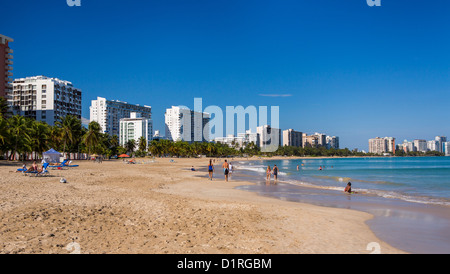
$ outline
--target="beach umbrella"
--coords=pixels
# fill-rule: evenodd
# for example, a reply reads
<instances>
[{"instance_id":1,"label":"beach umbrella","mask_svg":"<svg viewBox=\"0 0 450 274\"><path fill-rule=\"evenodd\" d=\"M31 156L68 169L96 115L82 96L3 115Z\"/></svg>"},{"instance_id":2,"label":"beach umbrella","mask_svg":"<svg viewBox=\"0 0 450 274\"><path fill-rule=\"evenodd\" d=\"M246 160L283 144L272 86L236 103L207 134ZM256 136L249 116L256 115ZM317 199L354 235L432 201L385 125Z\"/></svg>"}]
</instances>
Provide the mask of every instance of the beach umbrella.
<instances>
[{"instance_id":1,"label":"beach umbrella","mask_svg":"<svg viewBox=\"0 0 450 274\"><path fill-rule=\"evenodd\" d=\"M93 155L90 156L92 157L98 157L98 155L97 154L93 154Z\"/></svg>"},{"instance_id":2,"label":"beach umbrella","mask_svg":"<svg viewBox=\"0 0 450 274\"><path fill-rule=\"evenodd\" d=\"M118 158L129 158L131 157L125 154L121 154L123 155L118 156Z\"/></svg>"}]
</instances>

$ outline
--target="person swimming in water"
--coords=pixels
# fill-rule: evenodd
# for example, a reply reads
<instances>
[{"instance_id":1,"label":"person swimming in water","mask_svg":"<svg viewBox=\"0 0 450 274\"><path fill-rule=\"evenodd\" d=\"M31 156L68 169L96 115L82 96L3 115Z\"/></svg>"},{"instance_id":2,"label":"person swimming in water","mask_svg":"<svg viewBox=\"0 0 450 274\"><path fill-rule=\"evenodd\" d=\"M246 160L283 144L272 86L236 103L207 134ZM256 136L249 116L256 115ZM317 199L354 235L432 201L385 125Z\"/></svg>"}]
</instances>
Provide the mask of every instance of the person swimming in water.
<instances>
[{"instance_id":1,"label":"person swimming in water","mask_svg":"<svg viewBox=\"0 0 450 274\"><path fill-rule=\"evenodd\" d=\"M347 185L347 186L344 191L346 193L351 194L355 194L357 193L352 191L352 185L350 181Z\"/></svg>"}]
</instances>

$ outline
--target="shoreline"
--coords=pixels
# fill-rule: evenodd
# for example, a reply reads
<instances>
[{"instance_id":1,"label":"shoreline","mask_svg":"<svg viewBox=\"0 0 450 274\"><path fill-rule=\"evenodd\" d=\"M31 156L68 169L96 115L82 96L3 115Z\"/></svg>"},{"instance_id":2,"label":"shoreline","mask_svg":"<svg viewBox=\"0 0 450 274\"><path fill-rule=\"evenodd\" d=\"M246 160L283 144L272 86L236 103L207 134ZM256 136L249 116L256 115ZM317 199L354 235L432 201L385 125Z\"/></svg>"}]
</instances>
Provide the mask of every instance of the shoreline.
<instances>
[{"instance_id":1,"label":"shoreline","mask_svg":"<svg viewBox=\"0 0 450 274\"><path fill-rule=\"evenodd\" d=\"M220 169L216 169L215 181L208 181L206 167L208 159L155 158L156 162L150 164L128 165L119 160L105 161L101 164L77 161L80 167L76 169L50 171L51 177L35 178L13 173L20 164L0 163L0 169L5 175L0 181L0 230L2 237L0 253L45 254L49 253L68 254L67 245L73 242L80 244L82 254L118 254L272 254L369 254L368 245L374 241L380 244L382 253L406 253L380 240L365 223L372 218L371 214L353 210L329 208L294 202L281 201L234 188L253 183L244 181L223 182ZM63 176L67 180L67 184L58 183ZM200 171L190 172L191 165Z\"/></svg>"}]
</instances>

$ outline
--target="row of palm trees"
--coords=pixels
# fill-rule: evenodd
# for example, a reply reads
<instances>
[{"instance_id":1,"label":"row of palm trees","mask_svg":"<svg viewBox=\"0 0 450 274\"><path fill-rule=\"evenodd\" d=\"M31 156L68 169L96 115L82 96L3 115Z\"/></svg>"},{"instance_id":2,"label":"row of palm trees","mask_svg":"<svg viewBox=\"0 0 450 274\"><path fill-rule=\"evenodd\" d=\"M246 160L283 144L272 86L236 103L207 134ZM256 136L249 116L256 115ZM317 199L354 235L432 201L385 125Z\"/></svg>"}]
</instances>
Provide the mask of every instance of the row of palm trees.
<instances>
[{"instance_id":1,"label":"row of palm trees","mask_svg":"<svg viewBox=\"0 0 450 274\"><path fill-rule=\"evenodd\" d=\"M76 117L69 115L56 122L53 127L43 122L17 115L7 118L2 115L0 117L0 155L5 155L10 160L29 159L27 156L33 153L35 159L41 156L43 152L53 148L64 153L90 153L112 154L116 153L119 146L118 138L109 136L100 132L100 125L96 122L91 122L88 128L83 127L80 119Z\"/></svg>"},{"instance_id":2,"label":"row of palm trees","mask_svg":"<svg viewBox=\"0 0 450 274\"><path fill-rule=\"evenodd\" d=\"M53 127L43 122L17 115L9 118L0 115L0 155L6 155L7 160L16 160L29 159L31 154L36 159L41 157L43 152L53 148L65 154L76 153L85 153L89 155L95 154L107 156L106 157L127 153L131 156L143 157L148 155L159 156L194 157L200 155L207 155L212 157L233 156L243 154L248 154L252 155L260 153L258 147L252 143L248 145L245 149L235 149L223 144L209 143L190 143L181 141L175 142L167 140L155 140L148 143L146 139L142 137L136 141L131 139L122 146L119 145L119 137L101 133L101 126L96 122L91 122L87 128L83 127L80 119L74 116L69 115L56 122Z\"/></svg>"}]
</instances>

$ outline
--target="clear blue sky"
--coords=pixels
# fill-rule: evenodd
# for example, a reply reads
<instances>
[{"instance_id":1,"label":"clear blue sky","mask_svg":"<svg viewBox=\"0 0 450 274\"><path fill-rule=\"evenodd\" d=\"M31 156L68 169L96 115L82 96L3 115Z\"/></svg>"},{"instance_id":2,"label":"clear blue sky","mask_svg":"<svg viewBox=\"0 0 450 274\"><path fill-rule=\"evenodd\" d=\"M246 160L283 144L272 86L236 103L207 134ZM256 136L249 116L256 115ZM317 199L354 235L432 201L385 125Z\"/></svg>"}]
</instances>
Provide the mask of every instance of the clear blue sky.
<instances>
[{"instance_id":1,"label":"clear blue sky","mask_svg":"<svg viewBox=\"0 0 450 274\"><path fill-rule=\"evenodd\" d=\"M193 97L203 97L203 105L234 106L280 106L281 128L290 128L309 133L320 132L341 137L341 147L367 149L369 137L392 136L400 140L420 138L431 139L438 135L450 135L450 0L382 0L382 7L368 7L365 0L295 0L289 1L239 0L165 0L153 1L131 0L82 0L82 7L68 7L65 0L1 0L0 33L14 38L14 78L41 75L72 81L75 86L83 90L83 117L88 118L90 101L98 96L152 106L155 128L164 131L164 110L173 105L193 106ZM283 97L267 97L260 94L291 95Z\"/></svg>"}]
</instances>

